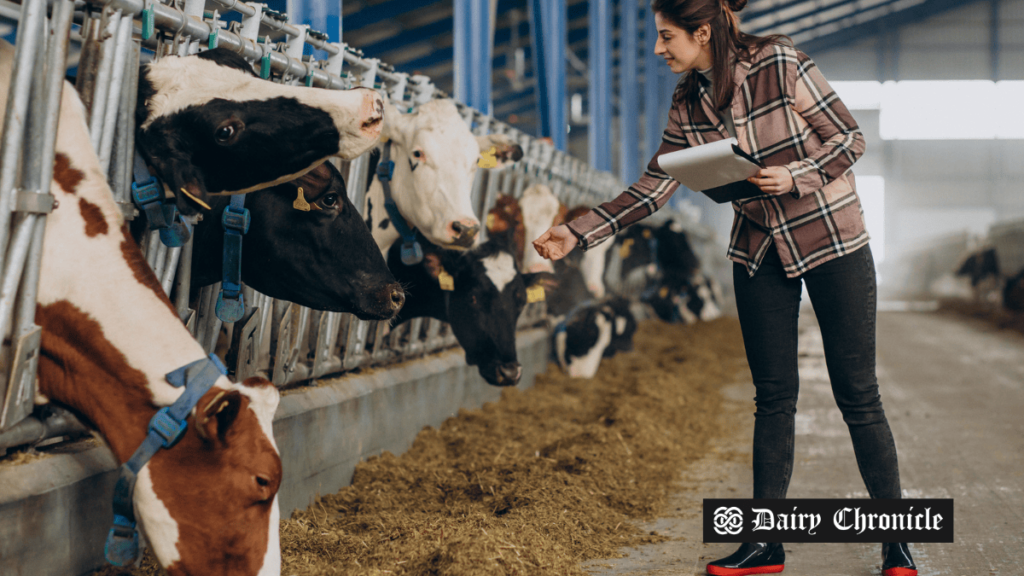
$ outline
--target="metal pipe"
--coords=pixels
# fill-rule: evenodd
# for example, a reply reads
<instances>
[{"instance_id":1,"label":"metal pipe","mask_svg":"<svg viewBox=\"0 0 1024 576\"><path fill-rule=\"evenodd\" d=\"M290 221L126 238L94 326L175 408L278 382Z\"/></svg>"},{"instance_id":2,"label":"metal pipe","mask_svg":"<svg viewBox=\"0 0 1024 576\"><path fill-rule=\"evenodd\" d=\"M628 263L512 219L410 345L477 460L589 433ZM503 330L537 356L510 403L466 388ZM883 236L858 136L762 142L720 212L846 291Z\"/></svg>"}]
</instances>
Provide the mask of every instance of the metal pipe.
<instances>
[{"instance_id":1,"label":"metal pipe","mask_svg":"<svg viewBox=\"0 0 1024 576\"><path fill-rule=\"evenodd\" d=\"M118 24L116 41L114 45L114 55L110 82L113 89L108 88L108 94L103 117L103 125L98 153L101 171L109 173L111 153L120 103L124 79L127 72L126 64L132 60L129 56L129 51L133 45L132 38L132 19L129 15L121 18Z\"/></svg>"},{"instance_id":2,"label":"metal pipe","mask_svg":"<svg viewBox=\"0 0 1024 576\"><path fill-rule=\"evenodd\" d=\"M70 412L50 404L45 410L47 414L41 417L31 416L5 431L0 433L0 450L5 450L18 446L34 444L46 439L58 436L86 434L90 431Z\"/></svg>"},{"instance_id":3,"label":"metal pipe","mask_svg":"<svg viewBox=\"0 0 1024 576\"><path fill-rule=\"evenodd\" d=\"M185 322L189 310L189 306L191 282L191 267L193 247L193 242L191 238L181 249L175 281L175 306L181 320Z\"/></svg>"},{"instance_id":4,"label":"metal pipe","mask_svg":"<svg viewBox=\"0 0 1024 576\"><path fill-rule=\"evenodd\" d=\"M102 51L95 86L89 123L90 139L94 149L98 150L100 146L106 110L106 103L110 87L111 74L115 58L116 45L121 11L104 11L105 24L101 33Z\"/></svg>"},{"instance_id":5,"label":"metal pipe","mask_svg":"<svg viewBox=\"0 0 1024 576\"><path fill-rule=\"evenodd\" d=\"M161 278L161 285L165 293L170 296L173 283L175 278L175 274L182 251L182 247L173 247L168 250L168 254L166 260L166 265L164 266Z\"/></svg>"},{"instance_id":6,"label":"metal pipe","mask_svg":"<svg viewBox=\"0 0 1024 576\"><path fill-rule=\"evenodd\" d=\"M4 270L2 289L0 289L0 334L10 334L10 323L14 308L14 301L22 278L26 260L34 235L34 226L37 215L33 214L26 214L16 225L7 257L6 266Z\"/></svg>"},{"instance_id":7,"label":"metal pipe","mask_svg":"<svg viewBox=\"0 0 1024 576\"><path fill-rule=\"evenodd\" d=\"M37 46L42 40L40 20L45 19L45 0L25 0L22 8L21 29L15 50L13 70L11 76L2 134L0 141L0 270L4 267L4 248L7 244L11 223L10 214L14 201L16 181L21 165L22 140L25 129L27 111L30 102Z\"/></svg>"},{"instance_id":8,"label":"metal pipe","mask_svg":"<svg viewBox=\"0 0 1024 576\"><path fill-rule=\"evenodd\" d=\"M135 123L134 117L137 100L140 53L140 44L132 40L129 60L127 64L127 77L123 83L113 144L112 163L109 179L115 200L122 207L122 211L132 207L130 196L130 184L132 180L132 169L134 149Z\"/></svg>"}]
</instances>

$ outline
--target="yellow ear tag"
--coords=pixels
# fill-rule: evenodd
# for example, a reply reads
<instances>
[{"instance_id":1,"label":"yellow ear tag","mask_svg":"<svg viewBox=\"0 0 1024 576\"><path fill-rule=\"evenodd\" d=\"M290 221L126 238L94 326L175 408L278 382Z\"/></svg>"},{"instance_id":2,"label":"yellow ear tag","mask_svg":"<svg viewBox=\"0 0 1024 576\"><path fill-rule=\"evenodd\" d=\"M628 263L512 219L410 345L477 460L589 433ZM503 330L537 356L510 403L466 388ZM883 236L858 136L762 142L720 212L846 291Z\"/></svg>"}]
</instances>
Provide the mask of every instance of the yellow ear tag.
<instances>
[{"instance_id":1,"label":"yellow ear tag","mask_svg":"<svg viewBox=\"0 0 1024 576\"><path fill-rule=\"evenodd\" d=\"M527 299L527 303L532 303L545 301L545 292L543 287L538 285L534 285L527 288L526 293Z\"/></svg>"},{"instance_id":2,"label":"yellow ear tag","mask_svg":"<svg viewBox=\"0 0 1024 576\"><path fill-rule=\"evenodd\" d=\"M495 226L496 220L495 214L491 213L488 213L486 219L486 227L488 231L493 230L494 226Z\"/></svg>"},{"instance_id":3,"label":"yellow ear tag","mask_svg":"<svg viewBox=\"0 0 1024 576\"><path fill-rule=\"evenodd\" d=\"M442 269L438 276L438 280L441 290L446 291L454 291L454 278L446 271Z\"/></svg>"},{"instance_id":4,"label":"yellow ear tag","mask_svg":"<svg viewBox=\"0 0 1024 576\"><path fill-rule=\"evenodd\" d=\"M307 212L311 210L310 204L305 200L304 195L304 191L302 187L298 187L297 194L297 198L293 202L293 208L298 210Z\"/></svg>"},{"instance_id":5,"label":"yellow ear tag","mask_svg":"<svg viewBox=\"0 0 1024 576\"><path fill-rule=\"evenodd\" d=\"M667 297L669 293L669 289L667 286L663 286L659 291L659 297L661 298L665 298Z\"/></svg>"},{"instance_id":6,"label":"yellow ear tag","mask_svg":"<svg viewBox=\"0 0 1024 576\"><path fill-rule=\"evenodd\" d=\"M630 255L631 251L631 247L634 242L634 238L626 238L623 242L620 248L619 254L622 259L626 258Z\"/></svg>"},{"instance_id":7,"label":"yellow ear tag","mask_svg":"<svg viewBox=\"0 0 1024 576\"><path fill-rule=\"evenodd\" d=\"M652 235L652 233L650 229L644 229L642 232L643 237L646 239L650 239Z\"/></svg>"},{"instance_id":8,"label":"yellow ear tag","mask_svg":"<svg viewBox=\"0 0 1024 576\"><path fill-rule=\"evenodd\" d=\"M486 169L496 168L498 164L496 157L496 147L491 147L488 151L481 153L478 163L478 167Z\"/></svg>"},{"instance_id":9,"label":"yellow ear tag","mask_svg":"<svg viewBox=\"0 0 1024 576\"><path fill-rule=\"evenodd\" d=\"M182 186L181 191L189 198L207 210L211 210L210 206L205 202L199 198L189 192Z\"/></svg>"}]
</instances>

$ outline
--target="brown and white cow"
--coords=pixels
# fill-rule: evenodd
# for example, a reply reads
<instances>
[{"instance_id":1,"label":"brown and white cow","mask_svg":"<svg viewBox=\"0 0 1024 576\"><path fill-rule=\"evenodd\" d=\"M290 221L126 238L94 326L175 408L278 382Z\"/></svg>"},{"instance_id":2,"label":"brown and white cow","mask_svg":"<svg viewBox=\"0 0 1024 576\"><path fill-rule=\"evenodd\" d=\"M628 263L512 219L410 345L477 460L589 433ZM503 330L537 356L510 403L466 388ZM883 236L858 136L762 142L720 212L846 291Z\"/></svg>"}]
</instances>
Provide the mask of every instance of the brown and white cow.
<instances>
[{"instance_id":1,"label":"brown and white cow","mask_svg":"<svg viewBox=\"0 0 1024 576\"><path fill-rule=\"evenodd\" d=\"M183 393L165 380L166 373L205 357L204 351L183 326L153 273L129 234L91 146L83 107L71 85L64 85L51 191L59 204L47 219L35 321L43 328L38 373L40 399L68 406L98 430L120 462L125 462L145 439L148 423L158 410L173 403ZM281 462L272 434L271 421L278 402L278 391L266 380L254 378L238 385L221 376L198 402L183 438L172 448L159 451L139 472L133 500L140 526L161 565L173 576L208 574L258 576L280 575L279 512L276 495L282 478ZM14 49L9 44L0 42L0 110L5 110Z\"/></svg>"},{"instance_id":2,"label":"brown and white cow","mask_svg":"<svg viewBox=\"0 0 1024 576\"><path fill-rule=\"evenodd\" d=\"M390 159L394 164L391 186L393 200L410 228L415 228L430 242L443 248L469 249L475 243L480 225L471 202L472 185L482 154L494 157L494 169L518 160L523 156L522 148L505 135L474 136L452 100L442 99L425 103L412 113L404 114L391 104L386 104L381 146L390 146ZM372 173L363 214L385 259L390 247L400 236L385 208L384 189L378 177Z\"/></svg>"},{"instance_id":3,"label":"brown and white cow","mask_svg":"<svg viewBox=\"0 0 1024 576\"><path fill-rule=\"evenodd\" d=\"M221 48L186 57L165 57L145 66L140 73L137 111L137 145L148 162L178 199L179 207L192 212L196 208L178 192L182 189L206 203L207 195L247 193L293 180L333 156L349 160L367 151L378 141L383 124L383 99L376 91L363 88L342 91L277 84L258 78L245 58L227 49Z\"/></svg>"}]
</instances>

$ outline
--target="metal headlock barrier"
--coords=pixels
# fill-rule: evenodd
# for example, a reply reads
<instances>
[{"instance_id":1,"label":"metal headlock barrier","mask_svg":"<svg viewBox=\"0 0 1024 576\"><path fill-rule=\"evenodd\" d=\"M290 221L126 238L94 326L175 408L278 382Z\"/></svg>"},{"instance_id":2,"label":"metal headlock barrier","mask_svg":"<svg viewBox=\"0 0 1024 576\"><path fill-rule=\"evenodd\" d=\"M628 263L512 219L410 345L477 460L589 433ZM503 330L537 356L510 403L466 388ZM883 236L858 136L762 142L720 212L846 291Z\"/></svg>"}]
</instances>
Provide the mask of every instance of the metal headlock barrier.
<instances>
[{"instance_id":1,"label":"metal headlock barrier","mask_svg":"<svg viewBox=\"0 0 1024 576\"><path fill-rule=\"evenodd\" d=\"M138 215L130 194L134 139L134 117L140 65L146 59L193 53L218 46L232 49L256 65L261 77L277 82L335 89L370 87L387 94L395 105L408 111L443 95L426 76L410 76L343 43L329 43L325 35L258 4L228 0L210 0L220 9L207 12L205 0L25 0L20 7L1 0L5 15L20 9L15 62L2 137L3 148L0 160L0 287L0 322L4 336L0 381L0 450L50 437L82 432L85 428L69 413L53 406L32 415L40 332L33 319L45 220L54 203L49 191L59 108L70 38L82 45L75 85L89 113L89 135L118 202L128 220ZM420 318L387 332L387 323L362 321L349 314L320 312L244 288L246 309L242 319L226 327L229 343L224 359L238 381L259 374L280 386L415 357L457 344L450 328L437 320ZM481 223L500 192L519 197L530 184L545 183L568 206L600 203L624 190L622 182L500 121L457 102L463 119L476 135L504 133L523 146L524 158L503 169L478 169L471 197ZM146 233L139 245L182 319L208 352L218 351L223 327L213 310L221 284L203 287L195 311L189 307L192 243L169 249L154 231ZM362 212L370 153L340 164L353 205ZM520 326L535 325L545 319L544 303L529 304L520 318ZM307 45L328 55L322 61L302 54ZM225 22L220 16L229 11L240 13L240 22Z\"/></svg>"}]
</instances>

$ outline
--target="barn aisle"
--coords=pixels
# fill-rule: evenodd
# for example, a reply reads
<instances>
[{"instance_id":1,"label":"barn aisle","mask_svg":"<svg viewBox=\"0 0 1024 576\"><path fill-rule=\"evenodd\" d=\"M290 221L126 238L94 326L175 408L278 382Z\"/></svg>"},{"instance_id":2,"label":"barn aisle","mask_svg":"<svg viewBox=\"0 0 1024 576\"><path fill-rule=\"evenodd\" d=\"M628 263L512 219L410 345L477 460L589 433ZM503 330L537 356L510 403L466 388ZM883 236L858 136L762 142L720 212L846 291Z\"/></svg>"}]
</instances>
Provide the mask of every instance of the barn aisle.
<instances>
[{"instance_id":1,"label":"barn aisle","mask_svg":"<svg viewBox=\"0 0 1024 576\"><path fill-rule=\"evenodd\" d=\"M973 320L941 314L888 312L879 315L879 372L883 401L898 446L904 494L909 497L954 498L956 515L955 544L915 544L912 549L922 576L1024 575L1022 524L1024 473L1020 459L1024 445L1024 337ZM752 432L753 389L747 382L725 388L729 411L740 418L725 426L711 453L683 475L684 490L674 497L670 516L648 526L664 535L686 538L629 551L629 558L596 562L588 566L594 575L654 574L659 576L704 574L705 562L732 552L733 544L701 544L700 503L703 497L747 497L750 493L749 442ZM797 415L796 464L789 496L807 498L866 497L845 424L832 398L816 326L809 309L802 319L801 394ZM787 574L805 576L867 576L880 574L880 557L878 545L832 544L787 544Z\"/></svg>"}]
</instances>

